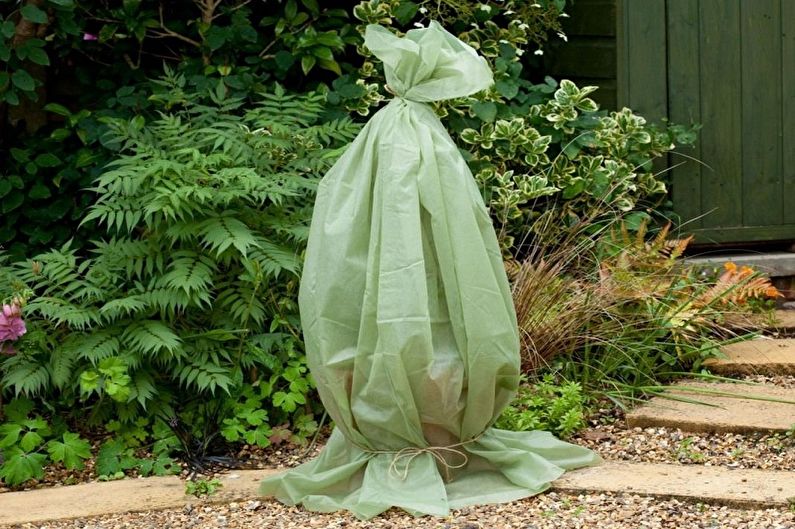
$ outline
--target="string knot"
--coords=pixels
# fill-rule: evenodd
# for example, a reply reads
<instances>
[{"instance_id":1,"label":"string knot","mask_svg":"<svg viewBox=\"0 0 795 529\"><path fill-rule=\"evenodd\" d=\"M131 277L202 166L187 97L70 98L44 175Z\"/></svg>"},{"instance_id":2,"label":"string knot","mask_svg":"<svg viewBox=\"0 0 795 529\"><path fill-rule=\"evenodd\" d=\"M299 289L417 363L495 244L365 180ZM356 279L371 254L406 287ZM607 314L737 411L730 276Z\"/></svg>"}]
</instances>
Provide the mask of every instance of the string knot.
<instances>
[{"instance_id":1,"label":"string knot","mask_svg":"<svg viewBox=\"0 0 795 529\"><path fill-rule=\"evenodd\" d=\"M403 481L407 479L410 466L413 460L417 457L427 453L434 457L443 470L446 482L450 481L450 471L464 467L469 463L469 458L465 451L459 448L478 440L482 434L475 437L455 444L444 446L431 446L421 447L415 446L407 447L397 450L373 450L357 445L363 451L375 454L394 454L389 467L389 474L394 476ZM458 458L459 462L455 463L448 462L444 455L452 456L452 458Z\"/></svg>"},{"instance_id":2,"label":"string knot","mask_svg":"<svg viewBox=\"0 0 795 529\"><path fill-rule=\"evenodd\" d=\"M427 453L432 455L444 470L446 482L450 480L450 471L455 469L464 468L470 460L465 452L453 447L460 446L463 442L458 445L446 446L412 447L404 448L396 452L389 467L389 473L404 482L407 478L411 462L417 457L423 454ZM448 462L444 454L452 455L458 457L460 462L453 464Z\"/></svg>"}]
</instances>

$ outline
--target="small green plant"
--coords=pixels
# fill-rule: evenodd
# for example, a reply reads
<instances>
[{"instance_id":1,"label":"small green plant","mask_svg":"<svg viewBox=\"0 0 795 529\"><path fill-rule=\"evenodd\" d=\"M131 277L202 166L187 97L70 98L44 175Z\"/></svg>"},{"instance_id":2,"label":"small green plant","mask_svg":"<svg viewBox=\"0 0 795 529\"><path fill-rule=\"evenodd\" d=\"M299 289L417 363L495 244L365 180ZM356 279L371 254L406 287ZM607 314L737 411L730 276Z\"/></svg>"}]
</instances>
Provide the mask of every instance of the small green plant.
<instances>
[{"instance_id":1,"label":"small green plant","mask_svg":"<svg viewBox=\"0 0 795 529\"><path fill-rule=\"evenodd\" d=\"M585 417L585 399L580 385L574 382L557 383L552 375L545 375L542 380L534 384L521 386L517 396L511 405L505 409L495 424L499 428L517 431L534 430L546 430L564 438L569 437L586 426Z\"/></svg>"},{"instance_id":2,"label":"small green plant","mask_svg":"<svg viewBox=\"0 0 795 529\"><path fill-rule=\"evenodd\" d=\"M62 464L67 470L81 470L84 466L84 461L91 456L91 445L77 434L67 431L63 427L55 428L39 414L34 414L34 403L26 399L16 399L2 409L6 419L0 426L0 448L3 458L0 468L0 477L7 485L16 486L32 479L41 479L44 474L44 467L49 463Z\"/></svg>"},{"instance_id":3,"label":"small green plant","mask_svg":"<svg viewBox=\"0 0 795 529\"><path fill-rule=\"evenodd\" d=\"M180 468L176 461L170 457L164 452L156 453L151 457L137 457L135 449L125 445L120 439L112 439L104 443L98 451L96 461L96 471L100 480L108 480L121 479L129 472L134 472L142 476L156 475L161 476L179 473Z\"/></svg>"},{"instance_id":4,"label":"small green plant","mask_svg":"<svg viewBox=\"0 0 795 529\"><path fill-rule=\"evenodd\" d=\"M696 438L688 437L679 442L676 453L676 458L680 460L685 459L694 462L703 462L705 458L704 454L699 451L693 449L693 444Z\"/></svg>"},{"instance_id":5,"label":"small green plant","mask_svg":"<svg viewBox=\"0 0 795 529\"><path fill-rule=\"evenodd\" d=\"M186 482L185 491L185 495L191 495L196 497L209 496L215 493L220 488L223 486L222 482L218 479L213 478L209 480L205 479L189 480Z\"/></svg>"}]
</instances>

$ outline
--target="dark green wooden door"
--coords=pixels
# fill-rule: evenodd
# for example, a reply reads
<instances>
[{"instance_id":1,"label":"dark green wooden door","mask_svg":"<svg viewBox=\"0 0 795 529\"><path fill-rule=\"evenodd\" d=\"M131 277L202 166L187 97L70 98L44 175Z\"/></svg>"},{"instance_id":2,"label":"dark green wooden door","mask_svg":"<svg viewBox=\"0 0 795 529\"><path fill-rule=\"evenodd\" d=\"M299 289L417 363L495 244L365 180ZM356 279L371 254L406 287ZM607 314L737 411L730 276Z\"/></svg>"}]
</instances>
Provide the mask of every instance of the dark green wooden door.
<instances>
[{"instance_id":1,"label":"dark green wooden door","mask_svg":"<svg viewBox=\"0 0 795 529\"><path fill-rule=\"evenodd\" d=\"M679 123L697 122L703 125L697 147L670 157L674 208L687 222L683 230L695 233L699 242L734 242L795 239L795 0L622 0L619 8L619 100L640 112Z\"/></svg>"}]
</instances>

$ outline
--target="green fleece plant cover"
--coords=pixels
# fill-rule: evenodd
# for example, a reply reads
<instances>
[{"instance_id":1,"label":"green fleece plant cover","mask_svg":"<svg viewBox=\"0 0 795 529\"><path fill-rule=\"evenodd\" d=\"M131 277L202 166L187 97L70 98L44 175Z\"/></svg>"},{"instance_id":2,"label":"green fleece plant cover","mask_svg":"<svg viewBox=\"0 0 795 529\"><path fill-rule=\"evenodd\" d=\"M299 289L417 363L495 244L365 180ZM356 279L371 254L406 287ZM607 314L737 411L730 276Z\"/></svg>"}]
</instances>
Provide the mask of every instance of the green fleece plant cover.
<instances>
[{"instance_id":1,"label":"green fleece plant cover","mask_svg":"<svg viewBox=\"0 0 795 529\"><path fill-rule=\"evenodd\" d=\"M347 510L367 519L395 506L415 514L446 515L450 509L476 504L512 501L541 492L567 469L595 464L599 457L587 449L559 441L547 432L513 432L492 428L493 423L515 394L520 376L519 340L513 304L496 236L480 192L462 156L428 103L468 95L489 87L494 81L485 59L436 23L398 37L378 25L366 28L365 44L384 64L388 88L396 97L376 113L320 184L313 216L299 299L308 363L324 404L336 427L318 458L263 482L261 493L317 511Z\"/></svg>"}]
</instances>

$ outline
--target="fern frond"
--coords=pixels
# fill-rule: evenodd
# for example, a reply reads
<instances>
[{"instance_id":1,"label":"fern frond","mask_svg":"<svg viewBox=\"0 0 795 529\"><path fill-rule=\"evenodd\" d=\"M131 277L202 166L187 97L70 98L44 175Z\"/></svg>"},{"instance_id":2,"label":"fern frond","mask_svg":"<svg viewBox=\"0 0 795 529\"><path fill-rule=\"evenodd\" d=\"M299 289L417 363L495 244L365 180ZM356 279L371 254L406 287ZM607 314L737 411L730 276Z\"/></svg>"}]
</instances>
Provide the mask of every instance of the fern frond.
<instances>
[{"instance_id":1,"label":"fern frond","mask_svg":"<svg viewBox=\"0 0 795 529\"><path fill-rule=\"evenodd\" d=\"M235 247L241 255L245 257L249 248L258 246L256 238L250 229L242 222L236 218L230 215L220 215L222 216L211 217L202 223L200 230L205 246L215 251L216 255L220 255L231 246Z\"/></svg>"},{"instance_id":2,"label":"fern frond","mask_svg":"<svg viewBox=\"0 0 795 529\"><path fill-rule=\"evenodd\" d=\"M174 253L174 258L169 265L169 272L163 276L163 280L168 287L175 289L183 289L188 296L198 295L205 304L209 305L211 301L209 294L211 289L215 263L212 259L192 251L185 250Z\"/></svg>"},{"instance_id":3,"label":"fern frond","mask_svg":"<svg viewBox=\"0 0 795 529\"><path fill-rule=\"evenodd\" d=\"M133 322L122 334L122 343L131 350L139 352L145 356L159 356L161 352L166 352L171 357L178 357L184 355L181 347L182 341L176 333L169 327L161 321L151 320Z\"/></svg>"},{"instance_id":4,"label":"fern frond","mask_svg":"<svg viewBox=\"0 0 795 529\"><path fill-rule=\"evenodd\" d=\"M5 388L12 388L14 392L15 396L24 395L30 397L38 396L50 383L50 375L46 365L39 363L28 357L21 355L17 355L4 362L2 366L5 374L0 383Z\"/></svg>"},{"instance_id":5,"label":"fern frond","mask_svg":"<svg viewBox=\"0 0 795 529\"><path fill-rule=\"evenodd\" d=\"M213 395L219 388L227 393L229 393L233 383L230 370L219 366L206 363L193 363L179 367L177 371L177 376L181 384L188 388L192 386L201 391L208 391Z\"/></svg>"},{"instance_id":6,"label":"fern frond","mask_svg":"<svg viewBox=\"0 0 795 529\"><path fill-rule=\"evenodd\" d=\"M75 341L69 345L77 351L77 356L90 362L95 366L103 359L119 355L120 351L120 343L115 332L108 330L100 330L86 335L75 335L73 339Z\"/></svg>"},{"instance_id":7,"label":"fern frond","mask_svg":"<svg viewBox=\"0 0 795 529\"><path fill-rule=\"evenodd\" d=\"M65 325L73 329L80 330L84 330L93 326L100 322L101 318L98 310L93 307L85 307L77 305L65 300L53 297L37 297L26 306L26 312L37 314L45 319L51 321L57 326Z\"/></svg>"}]
</instances>

